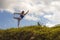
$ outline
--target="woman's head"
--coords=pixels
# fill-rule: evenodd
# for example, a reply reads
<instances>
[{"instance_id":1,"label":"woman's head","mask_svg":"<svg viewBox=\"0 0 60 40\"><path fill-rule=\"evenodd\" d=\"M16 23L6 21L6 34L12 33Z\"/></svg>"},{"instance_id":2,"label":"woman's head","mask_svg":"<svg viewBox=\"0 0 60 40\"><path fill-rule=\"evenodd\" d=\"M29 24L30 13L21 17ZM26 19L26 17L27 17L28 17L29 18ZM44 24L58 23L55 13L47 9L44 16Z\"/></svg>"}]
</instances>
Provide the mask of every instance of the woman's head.
<instances>
[{"instance_id":1,"label":"woman's head","mask_svg":"<svg viewBox=\"0 0 60 40\"><path fill-rule=\"evenodd\" d=\"M24 14L24 11L22 11L22 14Z\"/></svg>"}]
</instances>

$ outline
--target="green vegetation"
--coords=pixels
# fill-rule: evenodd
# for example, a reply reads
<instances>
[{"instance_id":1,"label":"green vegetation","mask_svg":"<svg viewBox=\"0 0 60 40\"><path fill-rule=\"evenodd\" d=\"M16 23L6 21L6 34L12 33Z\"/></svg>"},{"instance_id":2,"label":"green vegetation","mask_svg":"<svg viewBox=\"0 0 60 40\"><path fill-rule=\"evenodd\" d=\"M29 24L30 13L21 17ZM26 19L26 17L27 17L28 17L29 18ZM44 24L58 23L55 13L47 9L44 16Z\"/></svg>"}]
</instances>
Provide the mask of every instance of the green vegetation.
<instances>
[{"instance_id":1,"label":"green vegetation","mask_svg":"<svg viewBox=\"0 0 60 40\"><path fill-rule=\"evenodd\" d=\"M26 27L18 28L13 28L4 30L0 30L0 40L60 40L60 26L56 26L51 28L47 27L35 26L30 26Z\"/></svg>"}]
</instances>

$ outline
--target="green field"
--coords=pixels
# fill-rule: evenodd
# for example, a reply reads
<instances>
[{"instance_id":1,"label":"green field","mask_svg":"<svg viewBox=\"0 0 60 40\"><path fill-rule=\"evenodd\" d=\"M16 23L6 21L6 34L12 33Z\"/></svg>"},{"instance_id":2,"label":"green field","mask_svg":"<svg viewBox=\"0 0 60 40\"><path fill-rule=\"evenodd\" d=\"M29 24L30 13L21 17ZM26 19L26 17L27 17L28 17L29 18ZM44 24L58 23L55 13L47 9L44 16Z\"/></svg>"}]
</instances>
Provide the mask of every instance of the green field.
<instances>
[{"instance_id":1,"label":"green field","mask_svg":"<svg viewBox=\"0 0 60 40\"><path fill-rule=\"evenodd\" d=\"M60 40L60 26L51 27L51 28L44 26L45 27L39 26L28 26L26 27L17 28L13 28L2 30L0 28L0 40Z\"/></svg>"}]
</instances>

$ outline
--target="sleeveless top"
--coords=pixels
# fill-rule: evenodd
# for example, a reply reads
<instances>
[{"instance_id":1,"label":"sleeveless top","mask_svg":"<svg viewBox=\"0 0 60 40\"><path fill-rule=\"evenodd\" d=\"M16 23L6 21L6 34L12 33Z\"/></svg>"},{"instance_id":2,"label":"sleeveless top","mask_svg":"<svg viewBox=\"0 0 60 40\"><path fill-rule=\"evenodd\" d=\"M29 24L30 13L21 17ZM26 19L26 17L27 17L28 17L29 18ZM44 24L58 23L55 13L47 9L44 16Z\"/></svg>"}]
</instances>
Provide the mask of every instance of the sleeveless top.
<instances>
[{"instance_id":1,"label":"sleeveless top","mask_svg":"<svg viewBox=\"0 0 60 40\"><path fill-rule=\"evenodd\" d=\"M25 15L20 15L21 18L25 17L23 16Z\"/></svg>"}]
</instances>

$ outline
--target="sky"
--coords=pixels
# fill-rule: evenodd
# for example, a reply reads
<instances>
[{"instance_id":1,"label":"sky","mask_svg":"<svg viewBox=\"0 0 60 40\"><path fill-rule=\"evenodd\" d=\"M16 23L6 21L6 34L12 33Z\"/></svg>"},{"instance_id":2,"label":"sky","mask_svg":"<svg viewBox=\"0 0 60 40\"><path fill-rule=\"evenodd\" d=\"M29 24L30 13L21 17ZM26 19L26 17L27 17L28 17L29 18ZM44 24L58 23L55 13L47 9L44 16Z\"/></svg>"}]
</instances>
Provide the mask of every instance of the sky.
<instances>
[{"instance_id":1,"label":"sky","mask_svg":"<svg viewBox=\"0 0 60 40\"><path fill-rule=\"evenodd\" d=\"M51 26L49 27L56 25L56 24L60 24L60 0L0 0L0 28L6 28L17 27L17 20L13 19L13 16L15 15L13 15L15 11L17 13L22 11L23 9L26 13L27 10L29 10L29 13L21 20L20 25L21 26L25 26L36 25L38 21L39 22L41 22L39 23L47 26ZM29 22L29 23L28 24L28 22Z\"/></svg>"}]
</instances>

